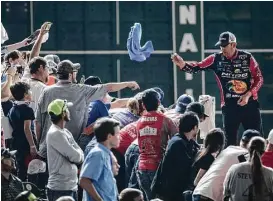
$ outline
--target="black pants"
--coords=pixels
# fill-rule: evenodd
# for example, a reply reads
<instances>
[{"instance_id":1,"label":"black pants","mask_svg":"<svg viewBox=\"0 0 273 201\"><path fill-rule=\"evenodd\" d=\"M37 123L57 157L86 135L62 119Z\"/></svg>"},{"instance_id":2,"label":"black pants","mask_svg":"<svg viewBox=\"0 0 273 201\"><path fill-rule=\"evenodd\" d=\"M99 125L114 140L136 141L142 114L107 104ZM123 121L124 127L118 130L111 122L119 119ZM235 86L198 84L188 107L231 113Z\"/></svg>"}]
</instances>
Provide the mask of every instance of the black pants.
<instances>
[{"instance_id":1,"label":"black pants","mask_svg":"<svg viewBox=\"0 0 273 201\"><path fill-rule=\"evenodd\" d=\"M227 146L232 145L237 145L237 133L241 122L244 129L245 130L250 129L254 129L260 132L263 137L263 132L261 116L258 101L253 101L252 99L247 105L243 106L238 105L236 104L232 104L224 106L222 108L223 128L224 127L226 134L227 142Z\"/></svg>"}]
</instances>

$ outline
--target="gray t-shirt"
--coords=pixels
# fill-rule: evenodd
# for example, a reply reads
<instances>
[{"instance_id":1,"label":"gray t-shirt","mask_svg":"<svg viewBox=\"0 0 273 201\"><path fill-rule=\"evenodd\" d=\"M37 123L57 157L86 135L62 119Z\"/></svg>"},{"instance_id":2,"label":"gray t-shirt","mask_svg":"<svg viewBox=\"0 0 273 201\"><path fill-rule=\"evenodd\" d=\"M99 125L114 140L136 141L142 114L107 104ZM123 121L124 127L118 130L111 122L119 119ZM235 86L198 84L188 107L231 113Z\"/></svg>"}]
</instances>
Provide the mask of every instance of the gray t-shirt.
<instances>
[{"instance_id":1,"label":"gray t-shirt","mask_svg":"<svg viewBox=\"0 0 273 201\"><path fill-rule=\"evenodd\" d=\"M77 190L78 177L77 177L78 169L76 165L82 162L84 157L83 152L73 138L72 134L66 129L62 129L56 125L52 124L47 134L46 140L47 144L47 154L49 175L48 184L48 188L52 190Z\"/></svg>"},{"instance_id":2,"label":"gray t-shirt","mask_svg":"<svg viewBox=\"0 0 273 201\"><path fill-rule=\"evenodd\" d=\"M249 195L250 194L253 199L253 201L269 201L273 200L271 198L273 190L273 169L266 167L262 167L263 176L265 183L263 190L265 197L261 198L255 198L255 192L253 186L251 170L251 164L248 162L243 162L245 163L236 164L231 167L228 172L225 179L224 184L224 197L229 197L229 201L248 201Z\"/></svg>"},{"instance_id":3,"label":"gray t-shirt","mask_svg":"<svg viewBox=\"0 0 273 201\"><path fill-rule=\"evenodd\" d=\"M48 106L53 100L58 99L65 99L69 102L73 102L73 107L69 108L71 120L67 122L65 127L71 132L75 140L77 140L86 125L88 116L88 106L91 101L100 100L106 95L107 91L105 85L99 85L93 86L78 84L74 84L67 82L62 81L61 83L60 80L57 84L46 87L43 92L39 100L36 113L36 120L41 126L41 135L39 145L39 155L46 158L46 145L45 138L46 140L46 135L52 123L50 119L49 115L47 111Z\"/></svg>"}]
</instances>

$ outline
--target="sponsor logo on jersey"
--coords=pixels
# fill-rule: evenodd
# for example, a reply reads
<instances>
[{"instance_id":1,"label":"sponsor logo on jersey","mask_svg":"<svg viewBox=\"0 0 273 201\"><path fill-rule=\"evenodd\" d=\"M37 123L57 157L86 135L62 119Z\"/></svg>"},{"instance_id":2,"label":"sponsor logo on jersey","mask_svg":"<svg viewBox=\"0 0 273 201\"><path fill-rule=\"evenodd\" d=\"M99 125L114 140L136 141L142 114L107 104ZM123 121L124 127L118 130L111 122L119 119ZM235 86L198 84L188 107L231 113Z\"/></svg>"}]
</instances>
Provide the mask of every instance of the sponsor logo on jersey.
<instances>
[{"instance_id":1,"label":"sponsor logo on jersey","mask_svg":"<svg viewBox=\"0 0 273 201\"><path fill-rule=\"evenodd\" d=\"M241 73L241 70L240 69L236 69L235 68L234 73L239 74L237 73Z\"/></svg>"},{"instance_id":2,"label":"sponsor logo on jersey","mask_svg":"<svg viewBox=\"0 0 273 201\"><path fill-rule=\"evenodd\" d=\"M222 72L221 77L226 78L236 79L237 78L242 78L243 79L248 77L248 73L240 73L236 74L227 72Z\"/></svg>"},{"instance_id":3,"label":"sponsor logo on jersey","mask_svg":"<svg viewBox=\"0 0 273 201\"><path fill-rule=\"evenodd\" d=\"M157 128L154 128L147 126L139 130L140 136L153 136L157 135Z\"/></svg>"},{"instance_id":4,"label":"sponsor logo on jersey","mask_svg":"<svg viewBox=\"0 0 273 201\"><path fill-rule=\"evenodd\" d=\"M242 59L243 60L247 58L247 55L239 55L239 59Z\"/></svg>"},{"instance_id":5,"label":"sponsor logo on jersey","mask_svg":"<svg viewBox=\"0 0 273 201\"><path fill-rule=\"evenodd\" d=\"M232 93L238 94L242 94L246 92L247 88L247 84L243 81L239 80L231 80L226 84L226 88Z\"/></svg>"},{"instance_id":6,"label":"sponsor logo on jersey","mask_svg":"<svg viewBox=\"0 0 273 201\"><path fill-rule=\"evenodd\" d=\"M236 68L238 68L242 66L241 64L234 64L233 66Z\"/></svg>"},{"instance_id":7,"label":"sponsor logo on jersey","mask_svg":"<svg viewBox=\"0 0 273 201\"><path fill-rule=\"evenodd\" d=\"M236 64L240 64L241 62L241 60L234 60L233 63Z\"/></svg>"},{"instance_id":8,"label":"sponsor logo on jersey","mask_svg":"<svg viewBox=\"0 0 273 201\"><path fill-rule=\"evenodd\" d=\"M247 62L249 61L246 60L242 61L242 63L243 65L247 65L249 63Z\"/></svg>"}]
</instances>

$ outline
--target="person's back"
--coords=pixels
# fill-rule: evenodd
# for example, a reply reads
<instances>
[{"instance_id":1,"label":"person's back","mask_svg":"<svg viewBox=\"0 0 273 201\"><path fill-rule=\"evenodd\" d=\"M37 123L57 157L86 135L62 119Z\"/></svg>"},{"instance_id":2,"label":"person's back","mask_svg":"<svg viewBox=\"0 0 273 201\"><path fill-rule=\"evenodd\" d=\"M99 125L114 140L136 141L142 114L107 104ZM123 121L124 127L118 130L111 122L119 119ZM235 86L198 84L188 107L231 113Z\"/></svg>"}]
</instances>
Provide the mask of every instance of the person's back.
<instances>
[{"instance_id":1,"label":"person's back","mask_svg":"<svg viewBox=\"0 0 273 201\"><path fill-rule=\"evenodd\" d=\"M179 121L182 115L182 114L175 111L175 109L171 109L171 110L166 111L164 114L168 117L173 121L177 128L179 127Z\"/></svg>"},{"instance_id":2,"label":"person's back","mask_svg":"<svg viewBox=\"0 0 273 201\"><path fill-rule=\"evenodd\" d=\"M88 105L91 100L95 100L101 98L98 96L105 92L105 91L102 85L99 89L98 87L93 87L85 85L74 84L67 82L66 83L62 82L58 82L57 84L50 86L46 87L38 105L37 114L38 112L37 118L42 124L41 126L42 130L40 142L40 152L43 157L45 157L45 146L46 148L45 140L46 134L51 124L47 110L47 105L57 97L63 99L67 99L68 101L73 103L73 108L72 106L70 110L73 115L71 117L71 121L67 122L66 127L73 135L74 139L78 139L78 138L86 124L87 120L87 112ZM101 93L95 93L100 89Z\"/></svg>"},{"instance_id":3,"label":"person's back","mask_svg":"<svg viewBox=\"0 0 273 201\"><path fill-rule=\"evenodd\" d=\"M137 122L132 122L120 130L120 142L119 147L116 148L118 151L124 155L126 151L132 142L136 139L137 139L137 135L136 128Z\"/></svg>"},{"instance_id":4,"label":"person's back","mask_svg":"<svg viewBox=\"0 0 273 201\"><path fill-rule=\"evenodd\" d=\"M267 167L263 167L262 170L262 175L259 176L264 179L265 185L263 183L263 196L256 199L255 198L255 192L252 179L252 171L250 162L243 162L245 163L236 164L231 167L229 171L229 173L234 176L232 176L229 181L229 185L232 192L233 192L229 200L232 201L232 200L249 201L249 197L251 197L253 201L270 201L272 200L273 184L273 169Z\"/></svg>"},{"instance_id":5,"label":"person's back","mask_svg":"<svg viewBox=\"0 0 273 201\"><path fill-rule=\"evenodd\" d=\"M234 200L247 201L251 200L254 201L271 201L273 197L273 169L263 166L260 158L265 149L265 142L264 138L256 136L251 139L248 145L249 161L242 163L233 165L227 173L223 184L224 188L223 195L224 193L224 201L230 201Z\"/></svg>"},{"instance_id":6,"label":"person's back","mask_svg":"<svg viewBox=\"0 0 273 201\"><path fill-rule=\"evenodd\" d=\"M210 167L206 173L201 179L195 189L193 193L193 195L200 195L205 196L215 201L222 201L223 199L223 187L222 185L224 181L226 174L231 166L238 163L238 156L242 155L247 154L247 150L241 147L237 146L229 146L220 153Z\"/></svg>"},{"instance_id":7,"label":"person's back","mask_svg":"<svg viewBox=\"0 0 273 201\"><path fill-rule=\"evenodd\" d=\"M114 114L112 118L113 118L120 122L121 124L121 128L125 127L127 125L138 120L140 118L134 114L127 109L126 110L122 110Z\"/></svg>"}]
</instances>

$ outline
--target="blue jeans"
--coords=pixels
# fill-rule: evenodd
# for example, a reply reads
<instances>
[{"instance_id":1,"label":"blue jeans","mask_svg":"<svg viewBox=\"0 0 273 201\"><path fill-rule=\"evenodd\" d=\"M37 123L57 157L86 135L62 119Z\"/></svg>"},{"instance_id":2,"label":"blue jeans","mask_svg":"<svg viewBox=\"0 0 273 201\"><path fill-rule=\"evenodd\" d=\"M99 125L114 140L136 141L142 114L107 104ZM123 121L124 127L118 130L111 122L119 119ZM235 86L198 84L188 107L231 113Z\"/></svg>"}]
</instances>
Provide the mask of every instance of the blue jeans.
<instances>
[{"instance_id":1,"label":"blue jeans","mask_svg":"<svg viewBox=\"0 0 273 201\"><path fill-rule=\"evenodd\" d=\"M131 186L135 186L135 185L137 182L135 175L133 177L130 175L135 174L134 166L136 165L139 155L139 146L135 144L131 144L128 148L125 154L125 176L126 180L125 181L128 187Z\"/></svg>"},{"instance_id":2,"label":"blue jeans","mask_svg":"<svg viewBox=\"0 0 273 201\"><path fill-rule=\"evenodd\" d=\"M137 173L137 178L140 188L142 191L143 192L145 201L148 201L152 199L151 185L155 175L156 171L146 170L138 170Z\"/></svg>"},{"instance_id":3,"label":"blue jeans","mask_svg":"<svg viewBox=\"0 0 273 201\"><path fill-rule=\"evenodd\" d=\"M63 196L72 196L70 197L74 198L75 201L79 200L78 199L77 191L70 191L62 190L64 191L55 190L47 189L47 195L48 201L55 201L59 198Z\"/></svg>"}]
</instances>

